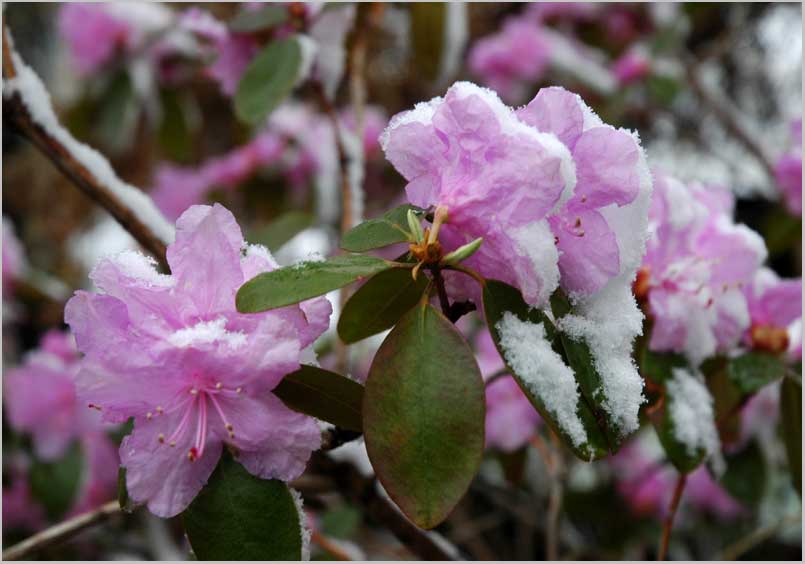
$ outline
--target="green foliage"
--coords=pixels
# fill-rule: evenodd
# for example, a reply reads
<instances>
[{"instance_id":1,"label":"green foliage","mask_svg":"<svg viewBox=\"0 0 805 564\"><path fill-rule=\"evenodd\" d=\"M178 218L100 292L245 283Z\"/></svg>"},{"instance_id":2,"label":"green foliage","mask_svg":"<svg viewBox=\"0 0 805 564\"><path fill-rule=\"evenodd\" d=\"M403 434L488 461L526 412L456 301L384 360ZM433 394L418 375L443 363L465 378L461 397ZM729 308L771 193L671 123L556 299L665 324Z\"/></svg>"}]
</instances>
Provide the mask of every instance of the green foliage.
<instances>
[{"instance_id":1,"label":"green foliage","mask_svg":"<svg viewBox=\"0 0 805 564\"><path fill-rule=\"evenodd\" d=\"M388 246L393 244L415 240L415 236L408 231L408 210L413 210L418 214L424 212L419 208L406 204L393 209L385 213L382 217L365 221L345 233L342 237L340 245L342 249L352 252L363 252L374 249Z\"/></svg>"},{"instance_id":2,"label":"green foliage","mask_svg":"<svg viewBox=\"0 0 805 564\"><path fill-rule=\"evenodd\" d=\"M291 305L321 295L372 275L390 267L388 261L374 257L358 255L344 255L332 257L323 261L309 261L263 273L246 282L239 290L236 297L237 310L244 313L254 313Z\"/></svg>"},{"instance_id":3,"label":"green foliage","mask_svg":"<svg viewBox=\"0 0 805 564\"><path fill-rule=\"evenodd\" d=\"M484 311L487 323L494 342L505 361L505 354L500 344L500 336L496 326L506 312L511 312L521 320L536 324L543 324L547 336L555 352L566 358L559 332L543 312L532 307L524 301L518 289L496 280L487 280L483 291ZM610 450L607 437L600 426L599 420L583 395L578 405L577 413L581 420L589 441L578 448L556 422L553 416L546 408L541 398L534 394L520 375L509 366L510 372L532 404L553 430L577 456L583 460L604 457Z\"/></svg>"},{"instance_id":4,"label":"green foliage","mask_svg":"<svg viewBox=\"0 0 805 564\"><path fill-rule=\"evenodd\" d=\"M300 369L286 376L273 391L289 408L349 430L362 432L362 414L363 386L338 374L314 366L302 365Z\"/></svg>"},{"instance_id":5,"label":"green foliage","mask_svg":"<svg viewBox=\"0 0 805 564\"><path fill-rule=\"evenodd\" d=\"M248 238L248 240L266 246L270 251L274 252L300 232L312 225L314 218L311 214L304 212L292 210L281 215L268 224L259 229L255 230Z\"/></svg>"},{"instance_id":6,"label":"green foliage","mask_svg":"<svg viewBox=\"0 0 805 564\"><path fill-rule=\"evenodd\" d=\"M780 399L783 437L785 444L791 478L796 489L801 497L802 491L802 390L801 383L789 378L785 378L780 389Z\"/></svg>"},{"instance_id":7,"label":"green foliage","mask_svg":"<svg viewBox=\"0 0 805 564\"><path fill-rule=\"evenodd\" d=\"M74 441L60 459L51 462L33 461L29 471L30 488L35 499L42 503L49 518L53 520L61 518L76 501L83 475L85 471L83 450L79 441Z\"/></svg>"},{"instance_id":8,"label":"green foliage","mask_svg":"<svg viewBox=\"0 0 805 564\"><path fill-rule=\"evenodd\" d=\"M347 301L339 319L337 329L340 337L344 343L351 344L390 328L408 311L418 303L428 284L428 278L422 273L414 281L410 268L391 268L375 275L359 288Z\"/></svg>"},{"instance_id":9,"label":"green foliage","mask_svg":"<svg viewBox=\"0 0 805 564\"><path fill-rule=\"evenodd\" d=\"M349 505L343 505L326 511L322 514L319 526L322 533L329 537L344 539L352 537L356 533L361 521L361 514L359 510Z\"/></svg>"},{"instance_id":10,"label":"green foliage","mask_svg":"<svg viewBox=\"0 0 805 564\"><path fill-rule=\"evenodd\" d=\"M242 10L231 19L228 25L231 31L242 33L249 33L266 30L284 23L288 20L288 10L283 5L267 4L256 10Z\"/></svg>"},{"instance_id":11,"label":"green foliage","mask_svg":"<svg viewBox=\"0 0 805 564\"><path fill-rule=\"evenodd\" d=\"M729 359L727 366L727 374L729 378L743 394L751 394L756 392L766 385L783 377L786 369L784 362L777 356L768 353L758 352L748 352L737 357Z\"/></svg>"},{"instance_id":12,"label":"green foliage","mask_svg":"<svg viewBox=\"0 0 805 564\"><path fill-rule=\"evenodd\" d=\"M720 481L730 495L748 507L756 507L760 502L766 489L767 475L767 465L762 451L756 441L752 441L748 446L736 453L726 454L726 470Z\"/></svg>"},{"instance_id":13,"label":"green foliage","mask_svg":"<svg viewBox=\"0 0 805 564\"><path fill-rule=\"evenodd\" d=\"M264 480L251 475L236 461L225 452L207 484L182 515L182 521L193 551L199 560L302 560L302 538L300 516L291 493L285 483L277 480Z\"/></svg>"},{"instance_id":14,"label":"green foliage","mask_svg":"<svg viewBox=\"0 0 805 564\"><path fill-rule=\"evenodd\" d=\"M463 337L449 321L424 301L404 316L384 341L374 359L366 384L363 411L367 452L382 485L408 518L422 528L432 528L444 520L467 490L481 462L484 445L485 401L483 381L473 353Z\"/></svg>"},{"instance_id":15,"label":"green foliage","mask_svg":"<svg viewBox=\"0 0 805 564\"><path fill-rule=\"evenodd\" d=\"M302 66L302 50L298 37L292 36L287 38L271 42L253 59L246 69L238 85L234 100L236 114L239 119L253 126L259 125L292 91L298 79Z\"/></svg>"}]
</instances>

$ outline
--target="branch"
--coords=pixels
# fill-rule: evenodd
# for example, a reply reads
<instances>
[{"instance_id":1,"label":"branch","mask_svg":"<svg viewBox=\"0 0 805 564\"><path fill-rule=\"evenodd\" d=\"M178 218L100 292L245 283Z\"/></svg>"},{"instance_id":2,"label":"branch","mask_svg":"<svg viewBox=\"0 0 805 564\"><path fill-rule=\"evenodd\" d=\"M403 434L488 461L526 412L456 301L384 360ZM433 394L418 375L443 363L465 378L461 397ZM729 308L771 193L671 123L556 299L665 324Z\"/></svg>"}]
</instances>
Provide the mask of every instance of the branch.
<instances>
[{"instance_id":1,"label":"branch","mask_svg":"<svg viewBox=\"0 0 805 564\"><path fill-rule=\"evenodd\" d=\"M115 500L107 503L94 510L81 514L47 529L3 551L2 560L20 560L28 557L48 547L70 538L79 532L90 527L105 521L121 512L118 501Z\"/></svg>"},{"instance_id":2,"label":"branch","mask_svg":"<svg viewBox=\"0 0 805 564\"><path fill-rule=\"evenodd\" d=\"M716 559L724 561L736 560L747 552L775 535L786 526L793 525L801 521L801 514L786 516L774 523L756 530L750 534L724 549Z\"/></svg>"},{"instance_id":3,"label":"branch","mask_svg":"<svg viewBox=\"0 0 805 564\"><path fill-rule=\"evenodd\" d=\"M325 454L319 453L315 455L314 462L321 471L325 472L335 480L339 492L349 501L363 508L369 518L389 529L397 538L404 545L414 554L424 560L452 561L456 558L450 554L425 531L420 529L412 523L395 507L386 499L379 495L374 478L364 477L352 464L345 462L337 462Z\"/></svg>"},{"instance_id":4,"label":"branch","mask_svg":"<svg viewBox=\"0 0 805 564\"><path fill-rule=\"evenodd\" d=\"M50 97L40 79L16 54L7 27L3 21L3 73L4 77L3 94L4 101L3 114L12 126L51 160L58 169L82 191L111 214L146 250L166 266L166 245L173 237L173 228L162 215L148 196L143 192L119 179L105 158L98 152L75 139L59 122L51 104Z\"/></svg>"},{"instance_id":5,"label":"branch","mask_svg":"<svg viewBox=\"0 0 805 564\"><path fill-rule=\"evenodd\" d=\"M662 562L666 559L669 542L674 519L686 484L687 474L680 473L674 492L669 511L669 513L664 522L657 560Z\"/></svg>"}]
</instances>

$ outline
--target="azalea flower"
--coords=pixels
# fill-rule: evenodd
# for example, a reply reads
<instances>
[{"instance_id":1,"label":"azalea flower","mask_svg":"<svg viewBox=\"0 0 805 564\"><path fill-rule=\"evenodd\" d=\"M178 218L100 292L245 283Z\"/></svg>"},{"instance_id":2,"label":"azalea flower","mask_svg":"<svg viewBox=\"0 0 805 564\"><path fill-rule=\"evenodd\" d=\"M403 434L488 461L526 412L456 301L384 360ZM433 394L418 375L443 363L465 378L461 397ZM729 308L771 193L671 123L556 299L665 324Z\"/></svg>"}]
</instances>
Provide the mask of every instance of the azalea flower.
<instances>
[{"instance_id":1,"label":"azalea flower","mask_svg":"<svg viewBox=\"0 0 805 564\"><path fill-rule=\"evenodd\" d=\"M191 206L176 222L176 238L166 253L172 274L158 274L153 260L131 250L101 261L90 275L100 292L78 292L67 304L65 316L85 357L78 379L78 397L100 411L106 421L122 421L134 417L134 432L123 440L120 450L122 464L127 470L127 489L134 502L146 503L154 514L169 518L185 509L209 478L226 444L248 471L259 477L292 480L303 471L308 457L320 444L320 431L314 419L290 410L271 391L285 375L299 368L301 354L328 327L331 305L324 297L260 314L240 314L235 307L235 292L248 279L278 266L266 248L246 244L232 213L221 206Z\"/></svg>"},{"instance_id":2,"label":"azalea flower","mask_svg":"<svg viewBox=\"0 0 805 564\"><path fill-rule=\"evenodd\" d=\"M780 279L770 268L763 268L757 271L751 283L744 287L751 324L745 336L745 340L752 347L775 353L785 352L795 339L800 339L795 334L797 325L801 326L802 294L802 279ZM799 347L801 358L801 341Z\"/></svg>"},{"instance_id":3,"label":"azalea flower","mask_svg":"<svg viewBox=\"0 0 805 564\"><path fill-rule=\"evenodd\" d=\"M116 488L118 459L113 442L107 435L110 426L102 423L99 414L77 399L75 382L80 366L80 358L71 334L51 329L42 339L40 347L26 356L22 365L11 370L4 376L4 401L9 424L19 432L28 433L32 436L34 452L41 460L54 461L63 456L74 441L79 441L84 458L84 470L78 494L70 513L75 514L95 507L113 497ZM23 496L23 484L12 490L14 496Z\"/></svg>"},{"instance_id":4,"label":"azalea flower","mask_svg":"<svg viewBox=\"0 0 805 564\"><path fill-rule=\"evenodd\" d=\"M684 353L694 365L715 353L726 351L737 344L750 323L748 307L742 288L750 283L768 254L762 238L744 225L737 225L732 220L733 197L725 189L687 186L672 178L657 173L650 217L652 234L636 290L639 297L646 298L654 324L649 345L652 350Z\"/></svg>"}]
</instances>

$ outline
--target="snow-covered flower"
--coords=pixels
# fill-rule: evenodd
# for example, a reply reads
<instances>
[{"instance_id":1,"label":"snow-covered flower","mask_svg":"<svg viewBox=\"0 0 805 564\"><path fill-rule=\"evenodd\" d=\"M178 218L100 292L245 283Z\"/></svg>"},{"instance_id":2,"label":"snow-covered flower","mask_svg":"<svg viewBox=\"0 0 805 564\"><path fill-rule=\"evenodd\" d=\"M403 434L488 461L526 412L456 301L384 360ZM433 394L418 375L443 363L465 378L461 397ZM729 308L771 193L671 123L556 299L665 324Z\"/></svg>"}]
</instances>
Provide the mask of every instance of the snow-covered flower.
<instances>
[{"instance_id":1,"label":"snow-covered flower","mask_svg":"<svg viewBox=\"0 0 805 564\"><path fill-rule=\"evenodd\" d=\"M745 336L747 343L754 348L780 353L788 350L794 340L799 338L796 334L797 326L801 326L802 296L802 279L780 279L770 268L762 268L756 272L752 282L744 287L751 324ZM801 359L801 342L799 348ZM795 344L792 350L796 350Z\"/></svg>"},{"instance_id":2,"label":"snow-covered flower","mask_svg":"<svg viewBox=\"0 0 805 564\"><path fill-rule=\"evenodd\" d=\"M260 314L241 314L235 310L235 293L244 281L278 266L266 248L246 244L234 217L224 206L192 206L177 220L176 240L168 248L167 258L172 275L158 274L153 261L131 250L101 261L90 276L101 293L79 292L66 305L65 318L75 334L79 349L86 355L78 378L78 397L100 409L105 421L122 421L134 417L134 432L123 440L120 450L122 465L127 469L127 490L134 501L147 503L153 513L166 517L178 514L192 501L211 474L226 444L249 472L260 477L291 480L301 473L311 452L320 444L320 432L314 419L289 410L271 391L285 375L299 368L301 353L328 327L331 305L324 297Z\"/></svg>"},{"instance_id":3,"label":"snow-covered flower","mask_svg":"<svg viewBox=\"0 0 805 564\"><path fill-rule=\"evenodd\" d=\"M783 199L788 210L798 216L802 216L802 122L801 118L792 122L791 131L792 146L790 151L778 159L775 165L775 174L778 186L782 193Z\"/></svg>"},{"instance_id":4,"label":"snow-covered flower","mask_svg":"<svg viewBox=\"0 0 805 564\"><path fill-rule=\"evenodd\" d=\"M484 330L479 333L475 341L477 360L483 376L486 381L495 376L494 380L486 385L486 396L485 443L487 448L494 448L504 452L513 452L527 445L541 419L537 412L511 375L498 375L505 366L488 331Z\"/></svg>"},{"instance_id":5,"label":"snow-covered flower","mask_svg":"<svg viewBox=\"0 0 805 564\"><path fill-rule=\"evenodd\" d=\"M80 365L80 358L71 334L51 329L42 339L40 347L26 356L22 365L11 370L3 377L4 404L9 423L16 431L31 434L35 456L43 460L52 461L62 457L74 440L80 443L85 462L80 488L71 512L78 513L93 508L114 496L117 477L116 467L118 462L114 444L106 434L109 426L101 422L100 414L78 399L76 393L76 380ZM21 490L15 490L16 495L23 495Z\"/></svg>"},{"instance_id":6,"label":"snow-covered flower","mask_svg":"<svg viewBox=\"0 0 805 564\"><path fill-rule=\"evenodd\" d=\"M639 297L646 298L654 323L649 345L652 350L684 353L692 363L697 364L717 352L725 352L737 344L750 323L748 307L742 288L750 283L766 257L767 252L762 238L744 225L735 224L732 219L733 196L724 189L685 185L673 178L657 173L650 216L652 234L636 290Z\"/></svg>"}]
</instances>

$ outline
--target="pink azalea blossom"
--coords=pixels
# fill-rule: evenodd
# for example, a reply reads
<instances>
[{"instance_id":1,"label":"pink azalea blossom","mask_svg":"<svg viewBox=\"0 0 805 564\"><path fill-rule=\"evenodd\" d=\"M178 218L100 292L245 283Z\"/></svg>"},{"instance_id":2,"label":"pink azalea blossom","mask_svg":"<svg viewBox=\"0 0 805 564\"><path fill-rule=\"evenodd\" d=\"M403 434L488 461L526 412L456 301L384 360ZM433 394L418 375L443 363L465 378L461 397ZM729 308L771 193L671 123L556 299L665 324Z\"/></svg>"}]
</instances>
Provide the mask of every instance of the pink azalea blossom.
<instances>
[{"instance_id":1,"label":"pink azalea blossom","mask_svg":"<svg viewBox=\"0 0 805 564\"><path fill-rule=\"evenodd\" d=\"M500 31L475 42L468 56L469 69L486 84L501 95L506 101L519 102L527 93L528 85L538 82L550 63L551 42L543 36L539 26L522 18L509 18Z\"/></svg>"},{"instance_id":2,"label":"pink azalea blossom","mask_svg":"<svg viewBox=\"0 0 805 564\"><path fill-rule=\"evenodd\" d=\"M637 292L645 295L654 323L650 343L651 350L685 353L695 365L718 351L726 351L737 344L750 322L746 299L741 288L750 282L766 257L765 245L757 233L732 221L732 197L726 190L685 185L672 178L657 174L655 181L655 190L649 217L652 234L643 265L644 287Z\"/></svg>"},{"instance_id":3,"label":"pink azalea blossom","mask_svg":"<svg viewBox=\"0 0 805 564\"><path fill-rule=\"evenodd\" d=\"M541 419L514 379L509 375L498 376L486 386L486 415L485 424L487 448L493 448L506 452L513 452L527 445ZM476 340L477 360L485 380L489 380L494 375L504 368L504 364L496 348L488 331L480 331Z\"/></svg>"},{"instance_id":4,"label":"pink azalea blossom","mask_svg":"<svg viewBox=\"0 0 805 564\"><path fill-rule=\"evenodd\" d=\"M601 11L602 4L590 2L537 2L529 4L524 14L528 18L534 21L540 21L560 19L574 21L589 21L595 18Z\"/></svg>"},{"instance_id":5,"label":"pink azalea blossom","mask_svg":"<svg viewBox=\"0 0 805 564\"><path fill-rule=\"evenodd\" d=\"M118 460L114 444L106 434L109 426L101 422L100 414L90 409L76 398L76 380L80 365L80 358L71 334L53 330L45 334L38 349L28 354L22 365L9 371L4 378L4 401L9 424L18 431L31 434L35 453L41 459L49 461L59 459L74 441L80 441L85 463L79 490L71 512L76 513L91 509L113 497L116 485Z\"/></svg>"},{"instance_id":6,"label":"pink azalea blossom","mask_svg":"<svg viewBox=\"0 0 805 564\"><path fill-rule=\"evenodd\" d=\"M626 52L613 62L611 70L613 74L622 85L630 84L642 80L650 73L651 67L650 59L640 50L633 49Z\"/></svg>"},{"instance_id":7,"label":"pink azalea blossom","mask_svg":"<svg viewBox=\"0 0 805 564\"><path fill-rule=\"evenodd\" d=\"M15 233L12 223L6 217L2 217L2 292L4 297L9 297L12 293L15 282L22 276L24 265L24 256L22 246Z\"/></svg>"},{"instance_id":8,"label":"pink azalea blossom","mask_svg":"<svg viewBox=\"0 0 805 564\"><path fill-rule=\"evenodd\" d=\"M46 518L44 509L33 497L27 476L27 459L21 456L15 456L10 459L8 474L9 484L2 487L2 517L3 535L12 530L37 531L46 526Z\"/></svg>"},{"instance_id":9,"label":"pink azalea blossom","mask_svg":"<svg viewBox=\"0 0 805 564\"><path fill-rule=\"evenodd\" d=\"M802 216L802 122L800 118L792 124L792 150L788 153L779 158L775 166L775 175L785 203L790 212L798 216Z\"/></svg>"},{"instance_id":10,"label":"pink azalea blossom","mask_svg":"<svg viewBox=\"0 0 805 564\"><path fill-rule=\"evenodd\" d=\"M144 503L158 516L171 517L185 509L209 478L226 444L237 450L237 458L251 474L290 481L302 472L311 452L320 445L320 433L315 420L287 409L271 391L285 375L300 367L300 354L328 327L331 305L324 297L260 314L241 314L235 310L235 292L248 279L278 266L265 247L247 245L231 212L217 204L213 206L192 206L177 220L176 241L169 246L167 256L172 275L158 274L153 261L131 250L100 261L90 276L101 293L79 292L66 305L65 316L85 357L78 379L78 393L82 401L98 406L107 422L134 418L134 432L125 438L120 449L122 465L127 468L127 488L133 500Z\"/></svg>"},{"instance_id":11,"label":"pink azalea blossom","mask_svg":"<svg viewBox=\"0 0 805 564\"><path fill-rule=\"evenodd\" d=\"M795 338L796 324L801 324L802 298L802 279L780 279L771 269L761 268L755 275L751 283L744 287L751 322L751 326L745 335L745 340L749 345L776 353L784 352Z\"/></svg>"},{"instance_id":12,"label":"pink azalea blossom","mask_svg":"<svg viewBox=\"0 0 805 564\"><path fill-rule=\"evenodd\" d=\"M85 76L93 74L112 59L118 51L124 49L129 41L132 31L129 24L114 17L105 10L102 3L66 3L61 6L59 14L59 32L67 42L78 71Z\"/></svg>"}]
</instances>

